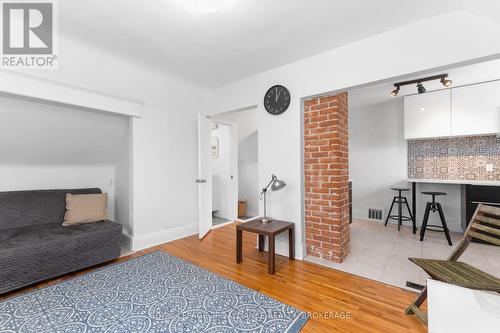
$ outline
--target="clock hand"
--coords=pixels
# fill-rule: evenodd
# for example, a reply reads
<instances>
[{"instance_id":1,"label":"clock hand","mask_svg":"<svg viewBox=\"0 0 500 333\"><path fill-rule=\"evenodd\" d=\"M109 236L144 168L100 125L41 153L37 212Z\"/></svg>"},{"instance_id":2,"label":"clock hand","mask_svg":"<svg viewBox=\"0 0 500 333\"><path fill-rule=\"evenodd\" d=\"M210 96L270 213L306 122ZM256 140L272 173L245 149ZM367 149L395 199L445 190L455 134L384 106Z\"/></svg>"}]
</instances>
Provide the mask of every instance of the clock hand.
<instances>
[{"instance_id":1,"label":"clock hand","mask_svg":"<svg viewBox=\"0 0 500 333\"><path fill-rule=\"evenodd\" d=\"M277 102L282 91L282 89L278 90L280 91L277 90L279 88L276 88L276 94L275 102Z\"/></svg>"}]
</instances>

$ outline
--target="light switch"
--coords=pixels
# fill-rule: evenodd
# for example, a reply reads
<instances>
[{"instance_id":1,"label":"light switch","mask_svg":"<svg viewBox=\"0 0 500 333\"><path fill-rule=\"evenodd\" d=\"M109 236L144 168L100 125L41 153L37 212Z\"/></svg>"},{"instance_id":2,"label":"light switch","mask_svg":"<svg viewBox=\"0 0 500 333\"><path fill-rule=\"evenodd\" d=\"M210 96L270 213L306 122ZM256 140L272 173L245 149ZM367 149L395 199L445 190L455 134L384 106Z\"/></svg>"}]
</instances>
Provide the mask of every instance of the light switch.
<instances>
[{"instance_id":1,"label":"light switch","mask_svg":"<svg viewBox=\"0 0 500 333\"><path fill-rule=\"evenodd\" d=\"M489 163L490 164L486 164L486 171L489 172L493 172L493 164Z\"/></svg>"}]
</instances>

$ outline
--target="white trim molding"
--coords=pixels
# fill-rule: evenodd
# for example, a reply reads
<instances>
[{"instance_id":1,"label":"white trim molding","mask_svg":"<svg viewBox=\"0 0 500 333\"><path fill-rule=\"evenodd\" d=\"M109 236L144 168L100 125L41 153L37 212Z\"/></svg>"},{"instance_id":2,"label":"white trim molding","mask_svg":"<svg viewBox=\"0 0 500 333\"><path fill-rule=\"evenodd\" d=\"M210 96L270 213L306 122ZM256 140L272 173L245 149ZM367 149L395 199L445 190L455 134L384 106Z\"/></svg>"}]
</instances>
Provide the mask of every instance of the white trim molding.
<instances>
[{"instance_id":1,"label":"white trim molding","mask_svg":"<svg viewBox=\"0 0 500 333\"><path fill-rule=\"evenodd\" d=\"M143 109L143 103L132 101L98 92L56 82L39 78L24 74L2 70L0 72L0 93L17 96L24 98L32 99L79 108L108 112L135 117L142 117Z\"/></svg>"},{"instance_id":2,"label":"white trim molding","mask_svg":"<svg viewBox=\"0 0 500 333\"><path fill-rule=\"evenodd\" d=\"M121 244L122 248L127 248L125 249L130 250L132 249L132 245L133 237L129 235L129 234L123 231L122 232Z\"/></svg>"},{"instance_id":3,"label":"white trim molding","mask_svg":"<svg viewBox=\"0 0 500 333\"><path fill-rule=\"evenodd\" d=\"M169 242L189 236L193 235L198 233L198 223L191 223L183 226L156 231L148 234L142 235L136 235L131 238L131 251L137 251Z\"/></svg>"}]
</instances>

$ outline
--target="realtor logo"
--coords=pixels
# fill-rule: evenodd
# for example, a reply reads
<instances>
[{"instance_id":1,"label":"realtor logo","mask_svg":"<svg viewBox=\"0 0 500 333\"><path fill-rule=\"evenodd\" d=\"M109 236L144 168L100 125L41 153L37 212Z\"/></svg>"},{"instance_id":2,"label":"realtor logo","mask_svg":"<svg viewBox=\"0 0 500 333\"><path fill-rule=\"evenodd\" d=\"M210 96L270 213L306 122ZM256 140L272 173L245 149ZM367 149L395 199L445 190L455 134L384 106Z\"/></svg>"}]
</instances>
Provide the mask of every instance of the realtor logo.
<instances>
[{"instance_id":1,"label":"realtor logo","mask_svg":"<svg viewBox=\"0 0 500 333\"><path fill-rule=\"evenodd\" d=\"M14 67L54 68L56 57L54 53L54 28L55 24L54 6L54 2L50 0L42 1L32 0L29 2L4 0L2 4L2 67Z\"/></svg>"}]
</instances>

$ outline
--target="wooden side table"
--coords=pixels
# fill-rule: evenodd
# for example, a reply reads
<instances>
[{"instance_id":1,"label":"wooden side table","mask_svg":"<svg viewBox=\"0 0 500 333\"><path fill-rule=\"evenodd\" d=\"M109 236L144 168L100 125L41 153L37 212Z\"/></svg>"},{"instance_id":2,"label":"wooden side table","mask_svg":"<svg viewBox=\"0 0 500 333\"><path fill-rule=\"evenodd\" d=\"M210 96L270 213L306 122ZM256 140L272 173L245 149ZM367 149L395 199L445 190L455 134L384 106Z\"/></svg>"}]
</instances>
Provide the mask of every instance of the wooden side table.
<instances>
[{"instance_id":1,"label":"wooden side table","mask_svg":"<svg viewBox=\"0 0 500 333\"><path fill-rule=\"evenodd\" d=\"M255 233L259 235L258 248L260 252L264 251L264 238L266 235L269 239L268 264L268 274L275 274L275 236L288 230L289 236L289 256L290 260L294 260L294 223L284 221L274 220L265 224L260 222L260 218L255 220L243 223L236 226L236 237L237 241L236 250L236 263L242 263L243 235L243 231Z\"/></svg>"}]
</instances>

